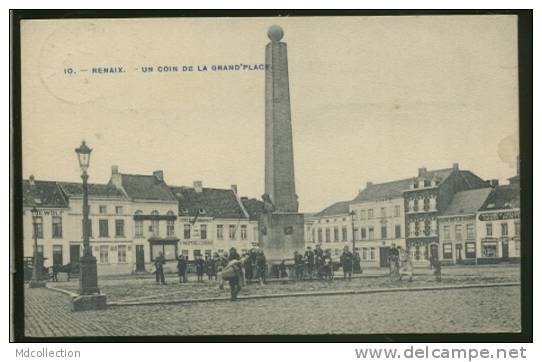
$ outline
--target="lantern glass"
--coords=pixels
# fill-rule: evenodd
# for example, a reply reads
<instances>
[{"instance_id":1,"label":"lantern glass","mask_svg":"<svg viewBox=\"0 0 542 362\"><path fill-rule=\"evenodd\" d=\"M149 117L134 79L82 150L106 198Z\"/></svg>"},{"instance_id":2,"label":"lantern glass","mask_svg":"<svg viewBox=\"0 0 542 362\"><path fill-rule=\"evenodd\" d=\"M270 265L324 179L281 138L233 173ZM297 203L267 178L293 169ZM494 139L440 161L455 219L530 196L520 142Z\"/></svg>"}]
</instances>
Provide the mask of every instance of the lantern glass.
<instances>
[{"instance_id":1,"label":"lantern glass","mask_svg":"<svg viewBox=\"0 0 542 362\"><path fill-rule=\"evenodd\" d=\"M80 167L83 172L86 172L89 166L90 160L90 154L92 150L86 145L85 141L83 141L80 147L75 150L77 154L79 162Z\"/></svg>"}]
</instances>

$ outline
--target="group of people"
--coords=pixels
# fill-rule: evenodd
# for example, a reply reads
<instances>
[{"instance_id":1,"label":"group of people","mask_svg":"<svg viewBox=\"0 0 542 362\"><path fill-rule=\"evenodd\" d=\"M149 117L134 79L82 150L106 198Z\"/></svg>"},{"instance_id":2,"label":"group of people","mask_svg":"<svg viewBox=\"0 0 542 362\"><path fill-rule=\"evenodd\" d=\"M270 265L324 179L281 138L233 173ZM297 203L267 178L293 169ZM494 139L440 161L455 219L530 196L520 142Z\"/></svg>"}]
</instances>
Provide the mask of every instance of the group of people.
<instances>
[{"instance_id":1,"label":"group of people","mask_svg":"<svg viewBox=\"0 0 542 362\"><path fill-rule=\"evenodd\" d=\"M397 247L393 244L388 255L389 269L390 278L401 281L405 276L411 283L413 276L413 265L410 250L399 247ZM430 267L433 271L436 281L441 282L441 264L438 255L432 253L429 259Z\"/></svg>"},{"instance_id":2,"label":"group of people","mask_svg":"<svg viewBox=\"0 0 542 362\"><path fill-rule=\"evenodd\" d=\"M293 253L295 280L313 279L314 278L329 280L334 279L334 265L330 248L324 251L318 243L313 251L309 245L303 255L296 251ZM351 280L353 273L361 273L361 259L358 252L352 253L346 245L340 257L340 265L343 271L345 279ZM281 265L281 277L284 277L282 268L285 269L284 262Z\"/></svg>"}]
</instances>

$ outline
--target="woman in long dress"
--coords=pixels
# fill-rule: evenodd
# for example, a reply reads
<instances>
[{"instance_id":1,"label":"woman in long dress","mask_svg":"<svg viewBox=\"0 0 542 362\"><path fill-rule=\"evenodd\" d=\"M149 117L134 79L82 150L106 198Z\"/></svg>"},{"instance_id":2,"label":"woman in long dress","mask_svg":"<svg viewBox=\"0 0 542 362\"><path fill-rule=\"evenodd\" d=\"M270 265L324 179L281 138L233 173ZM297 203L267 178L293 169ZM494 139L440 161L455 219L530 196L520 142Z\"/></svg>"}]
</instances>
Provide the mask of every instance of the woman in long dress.
<instances>
[{"instance_id":1,"label":"woman in long dress","mask_svg":"<svg viewBox=\"0 0 542 362\"><path fill-rule=\"evenodd\" d=\"M408 282L412 282L413 271L413 267L412 260L410 256L410 253L408 249L404 250L400 249L400 273L399 280L402 280L403 275L404 276L408 277Z\"/></svg>"}]
</instances>

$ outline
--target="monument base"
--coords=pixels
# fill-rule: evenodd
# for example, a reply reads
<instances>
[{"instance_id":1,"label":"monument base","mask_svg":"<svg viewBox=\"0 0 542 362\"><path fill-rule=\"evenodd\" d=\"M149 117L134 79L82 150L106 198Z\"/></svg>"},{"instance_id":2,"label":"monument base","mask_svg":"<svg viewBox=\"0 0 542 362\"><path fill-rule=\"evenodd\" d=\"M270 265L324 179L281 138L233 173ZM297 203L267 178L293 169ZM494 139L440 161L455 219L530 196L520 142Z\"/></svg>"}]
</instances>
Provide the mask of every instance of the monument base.
<instances>
[{"instance_id":1,"label":"monument base","mask_svg":"<svg viewBox=\"0 0 542 362\"><path fill-rule=\"evenodd\" d=\"M97 267L96 258L90 254L86 256L82 256L79 261L80 265L79 288L79 294L84 295L89 295L98 294L99 292L97 274Z\"/></svg>"},{"instance_id":2,"label":"monument base","mask_svg":"<svg viewBox=\"0 0 542 362\"><path fill-rule=\"evenodd\" d=\"M98 310L105 309L107 305L106 302L106 295L102 294L87 294L85 295L80 295L73 298L71 303L72 307L72 311L77 311Z\"/></svg>"},{"instance_id":3,"label":"monument base","mask_svg":"<svg viewBox=\"0 0 542 362\"><path fill-rule=\"evenodd\" d=\"M259 221L260 225L260 234L261 246L268 262L278 262L289 259L293 259L295 250L303 254L305 241L304 234L304 215L300 213L285 213L274 212L262 214Z\"/></svg>"},{"instance_id":4,"label":"monument base","mask_svg":"<svg viewBox=\"0 0 542 362\"><path fill-rule=\"evenodd\" d=\"M46 287L46 282L44 281L35 280L31 280L29 283L29 288L42 288Z\"/></svg>"}]
</instances>

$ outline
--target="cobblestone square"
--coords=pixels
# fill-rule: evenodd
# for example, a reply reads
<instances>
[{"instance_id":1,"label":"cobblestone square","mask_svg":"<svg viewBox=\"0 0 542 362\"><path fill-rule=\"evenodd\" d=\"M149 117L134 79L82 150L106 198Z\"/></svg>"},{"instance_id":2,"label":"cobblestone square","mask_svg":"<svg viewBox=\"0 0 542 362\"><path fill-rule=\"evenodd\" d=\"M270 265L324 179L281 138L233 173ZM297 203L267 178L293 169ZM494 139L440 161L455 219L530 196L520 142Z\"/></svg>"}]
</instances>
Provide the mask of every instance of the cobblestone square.
<instances>
[{"instance_id":1,"label":"cobblestone square","mask_svg":"<svg viewBox=\"0 0 542 362\"><path fill-rule=\"evenodd\" d=\"M394 292L354 295L312 296L253 299L234 302L218 301L202 303L111 306L104 311L71 312L69 296L47 289L25 289L25 332L27 336L131 336L144 335L317 334L342 333L366 334L377 333L460 333L515 332L520 331L520 286L503 286L497 287L445 290ZM161 300L165 301L228 296L229 290L219 291L215 282L176 284L172 276L171 283L165 286L155 285L152 278L105 279L100 282L101 290L108 294L108 302L128 300ZM243 289L242 296L263 295L304 291L336 291L358 289L410 287L414 288L435 285L434 279L428 271L419 270L412 282L393 282L384 276L361 277L348 282L338 279L331 282L310 281L294 283L275 282L264 285L250 284ZM494 267L457 267L445 269L441 286L513 282L519 282L519 266L498 266ZM52 286L74 291L77 287L77 280L67 283L48 283Z\"/></svg>"}]
</instances>

